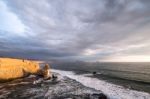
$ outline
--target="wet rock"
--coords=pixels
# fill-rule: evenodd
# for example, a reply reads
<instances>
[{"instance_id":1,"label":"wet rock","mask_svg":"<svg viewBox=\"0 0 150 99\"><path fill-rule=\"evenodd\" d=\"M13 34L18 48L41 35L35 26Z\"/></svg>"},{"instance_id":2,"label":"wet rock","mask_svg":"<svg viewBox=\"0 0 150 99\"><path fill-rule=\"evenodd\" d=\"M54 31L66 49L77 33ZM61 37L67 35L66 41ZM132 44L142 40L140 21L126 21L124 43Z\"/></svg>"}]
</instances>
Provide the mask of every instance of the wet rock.
<instances>
[{"instance_id":1,"label":"wet rock","mask_svg":"<svg viewBox=\"0 0 150 99\"><path fill-rule=\"evenodd\" d=\"M34 76L26 77L28 78L18 79L10 82L4 83L3 82L0 86L0 98L7 99L106 99L106 96L100 91L90 88L84 86L80 83L74 80L67 77L63 77L60 75L55 73L55 76L57 76L57 80L45 80L39 83L35 84L33 84L33 80Z\"/></svg>"},{"instance_id":2,"label":"wet rock","mask_svg":"<svg viewBox=\"0 0 150 99\"><path fill-rule=\"evenodd\" d=\"M94 70L93 75L96 75L98 73L95 71Z\"/></svg>"}]
</instances>

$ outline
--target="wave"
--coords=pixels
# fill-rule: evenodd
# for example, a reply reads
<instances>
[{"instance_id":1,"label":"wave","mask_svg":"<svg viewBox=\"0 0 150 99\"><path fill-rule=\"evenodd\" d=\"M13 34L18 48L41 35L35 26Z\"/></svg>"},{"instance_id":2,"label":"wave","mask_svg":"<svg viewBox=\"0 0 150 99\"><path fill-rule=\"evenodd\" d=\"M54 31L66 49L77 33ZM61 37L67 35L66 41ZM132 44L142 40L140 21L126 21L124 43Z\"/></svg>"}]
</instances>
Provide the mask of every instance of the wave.
<instances>
[{"instance_id":1,"label":"wave","mask_svg":"<svg viewBox=\"0 0 150 99\"><path fill-rule=\"evenodd\" d=\"M100 90L105 94L111 99L150 99L150 95L149 93L137 91L126 88L123 87L118 85L112 84L108 82L101 80L100 80L96 78L86 77L92 74L88 74L78 75L76 74L72 71L66 71L53 69L52 71L55 72L59 73L64 76L66 76L72 79L74 79L79 82L83 84L85 86L96 89L96 90Z\"/></svg>"}]
</instances>

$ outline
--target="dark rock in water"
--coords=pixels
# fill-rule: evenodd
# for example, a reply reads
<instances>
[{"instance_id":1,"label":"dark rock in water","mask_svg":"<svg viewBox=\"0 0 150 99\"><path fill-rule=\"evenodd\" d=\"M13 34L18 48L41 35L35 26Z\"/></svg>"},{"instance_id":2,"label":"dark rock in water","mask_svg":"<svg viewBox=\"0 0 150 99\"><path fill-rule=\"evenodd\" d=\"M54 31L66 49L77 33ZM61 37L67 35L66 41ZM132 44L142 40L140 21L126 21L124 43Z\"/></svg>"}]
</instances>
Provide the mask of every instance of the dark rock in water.
<instances>
[{"instance_id":1,"label":"dark rock in water","mask_svg":"<svg viewBox=\"0 0 150 99\"><path fill-rule=\"evenodd\" d=\"M93 75L96 75L98 73L95 71L94 70Z\"/></svg>"},{"instance_id":2,"label":"dark rock in water","mask_svg":"<svg viewBox=\"0 0 150 99\"><path fill-rule=\"evenodd\" d=\"M105 95L102 93L96 94L98 93L93 93L95 94L91 94L95 97L97 97L97 99L107 99L106 95Z\"/></svg>"},{"instance_id":3,"label":"dark rock in water","mask_svg":"<svg viewBox=\"0 0 150 99\"><path fill-rule=\"evenodd\" d=\"M5 99L107 99L107 97L100 91L90 88L86 87L80 83L74 80L67 77L62 77L62 76L58 74L54 74L57 76L57 80L51 80L43 81L37 84L33 84L33 80L34 76L31 76L27 78L19 79L9 82L0 84L0 98Z\"/></svg>"},{"instance_id":4,"label":"dark rock in water","mask_svg":"<svg viewBox=\"0 0 150 99\"><path fill-rule=\"evenodd\" d=\"M56 81L58 78L56 75L52 74L52 81Z\"/></svg>"}]
</instances>

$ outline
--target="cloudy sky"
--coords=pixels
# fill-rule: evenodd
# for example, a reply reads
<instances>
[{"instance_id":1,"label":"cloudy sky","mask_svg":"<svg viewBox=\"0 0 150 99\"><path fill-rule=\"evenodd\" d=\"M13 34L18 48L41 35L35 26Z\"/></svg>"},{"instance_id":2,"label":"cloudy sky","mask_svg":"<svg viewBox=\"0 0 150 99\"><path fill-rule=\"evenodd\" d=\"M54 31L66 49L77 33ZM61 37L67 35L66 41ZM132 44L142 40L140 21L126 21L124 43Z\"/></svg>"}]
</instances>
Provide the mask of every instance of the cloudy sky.
<instances>
[{"instance_id":1,"label":"cloudy sky","mask_svg":"<svg viewBox=\"0 0 150 99\"><path fill-rule=\"evenodd\" d=\"M44 60L71 60L94 61L150 61L150 0L0 0L0 56L7 57L16 57L37 59Z\"/></svg>"}]
</instances>

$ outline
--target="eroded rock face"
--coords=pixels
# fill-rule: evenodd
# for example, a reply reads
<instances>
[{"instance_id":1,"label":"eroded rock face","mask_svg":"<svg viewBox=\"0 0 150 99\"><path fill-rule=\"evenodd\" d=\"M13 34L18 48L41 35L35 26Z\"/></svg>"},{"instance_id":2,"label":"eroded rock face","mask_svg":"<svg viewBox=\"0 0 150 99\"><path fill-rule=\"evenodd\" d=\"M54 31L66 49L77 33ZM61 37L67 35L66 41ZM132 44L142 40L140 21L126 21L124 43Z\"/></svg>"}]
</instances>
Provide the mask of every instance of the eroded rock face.
<instances>
[{"instance_id":1,"label":"eroded rock face","mask_svg":"<svg viewBox=\"0 0 150 99\"><path fill-rule=\"evenodd\" d=\"M39 70L40 68L38 63L34 61L25 60L19 59L3 58L0 58L0 81L6 81L12 79L23 77L27 76L29 74L36 74Z\"/></svg>"},{"instance_id":2,"label":"eroded rock face","mask_svg":"<svg viewBox=\"0 0 150 99\"><path fill-rule=\"evenodd\" d=\"M50 64L45 64L45 66L38 71L37 75L44 78L46 80L47 79L51 79L52 78L52 74L51 69L49 65Z\"/></svg>"}]
</instances>

